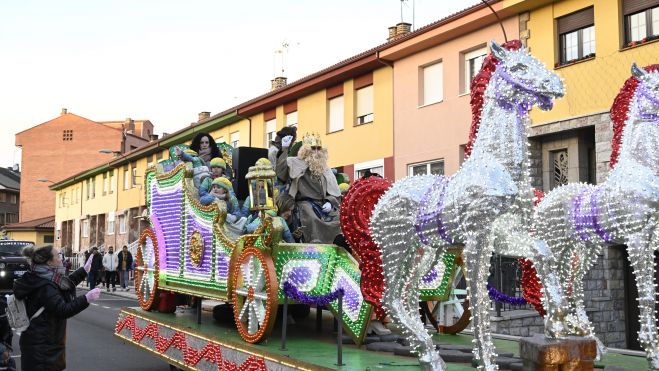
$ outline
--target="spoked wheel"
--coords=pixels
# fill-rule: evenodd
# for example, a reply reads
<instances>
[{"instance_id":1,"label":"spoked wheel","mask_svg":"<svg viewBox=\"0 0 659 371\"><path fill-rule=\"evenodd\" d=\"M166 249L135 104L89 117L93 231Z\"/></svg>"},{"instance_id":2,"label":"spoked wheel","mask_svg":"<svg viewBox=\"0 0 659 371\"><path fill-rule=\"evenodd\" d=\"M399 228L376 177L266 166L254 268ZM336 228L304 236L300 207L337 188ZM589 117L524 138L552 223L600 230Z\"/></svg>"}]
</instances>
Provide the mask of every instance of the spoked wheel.
<instances>
[{"instance_id":1,"label":"spoked wheel","mask_svg":"<svg viewBox=\"0 0 659 371\"><path fill-rule=\"evenodd\" d=\"M471 314L469 308L469 303L466 286L466 280L464 274L464 263L461 256L455 260L455 273L450 285L451 289L448 299L444 301L436 302L428 302L431 315L438 325L438 332L449 334L456 334L462 331L469 325Z\"/></svg>"},{"instance_id":2,"label":"spoked wheel","mask_svg":"<svg viewBox=\"0 0 659 371\"><path fill-rule=\"evenodd\" d=\"M239 333L244 340L251 343L259 343L268 337L275 323L278 305L278 289L276 273L271 257L255 247L248 247L241 253L234 267L234 279L233 302L234 319Z\"/></svg>"},{"instance_id":3,"label":"spoked wheel","mask_svg":"<svg viewBox=\"0 0 659 371\"><path fill-rule=\"evenodd\" d=\"M158 254L158 247L156 237L154 233L151 229L146 229L140 237L136 254L136 271L135 282L137 298L142 309L147 310L154 308L157 300L158 290L158 275L159 271Z\"/></svg>"}]
</instances>

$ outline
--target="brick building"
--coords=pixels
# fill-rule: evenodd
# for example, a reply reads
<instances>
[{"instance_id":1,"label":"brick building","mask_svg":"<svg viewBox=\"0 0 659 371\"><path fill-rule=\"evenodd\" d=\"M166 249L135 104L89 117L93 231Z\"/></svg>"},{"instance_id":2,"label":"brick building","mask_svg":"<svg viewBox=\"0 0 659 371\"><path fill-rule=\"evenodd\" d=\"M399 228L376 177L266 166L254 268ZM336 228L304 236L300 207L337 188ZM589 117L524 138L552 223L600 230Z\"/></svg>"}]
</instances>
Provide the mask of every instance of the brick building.
<instances>
[{"instance_id":1,"label":"brick building","mask_svg":"<svg viewBox=\"0 0 659 371\"><path fill-rule=\"evenodd\" d=\"M0 228L5 226L7 224L18 222L19 212L19 198L20 179L21 175L17 167L13 168L0 168Z\"/></svg>"},{"instance_id":2,"label":"brick building","mask_svg":"<svg viewBox=\"0 0 659 371\"><path fill-rule=\"evenodd\" d=\"M21 199L19 205L19 220L22 222L54 215L55 193L48 189L48 185L112 159L112 153L122 154L148 143L153 133L153 124L147 120L136 121L128 118L124 121L98 122L70 113L66 109L62 109L61 116L16 134L15 145L22 148L22 166ZM71 199L61 201L71 203Z\"/></svg>"}]
</instances>

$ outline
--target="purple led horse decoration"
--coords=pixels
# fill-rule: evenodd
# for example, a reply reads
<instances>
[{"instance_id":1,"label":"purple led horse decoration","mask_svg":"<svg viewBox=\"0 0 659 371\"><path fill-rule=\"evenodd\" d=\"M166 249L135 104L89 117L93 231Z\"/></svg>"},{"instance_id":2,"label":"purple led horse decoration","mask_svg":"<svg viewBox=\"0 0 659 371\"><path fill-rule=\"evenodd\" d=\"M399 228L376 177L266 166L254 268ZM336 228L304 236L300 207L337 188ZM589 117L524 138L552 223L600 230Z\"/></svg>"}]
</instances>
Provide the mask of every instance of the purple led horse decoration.
<instances>
[{"instance_id":1,"label":"purple led horse decoration","mask_svg":"<svg viewBox=\"0 0 659 371\"><path fill-rule=\"evenodd\" d=\"M383 196L375 207L370 225L373 238L381 249L385 279L385 290L382 302L394 321L401 325L414 350L418 352L422 368L430 370L445 370L445 365L418 316L418 282L449 245L463 244L475 342L474 354L483 370L496 370L494 348L491 338L489 319L490 301L486 285L489 273L490 258L494 251L506 255L530 257L532 242L528 233L532 219L533 195L528 172L528 146L526 127L528 112L535 103L542 109L551 109L553 99L563 95L563 86L559 77L550 71L524 49L507 50L493 42L491 46L492 53L487 62L492 74L479 99L483 99L480 123L471 155L456 174L450 177L428 175L409 177L396 182ZM499 236L515 236L520 242L494 243Z\"/></svg>"}]
</instances>

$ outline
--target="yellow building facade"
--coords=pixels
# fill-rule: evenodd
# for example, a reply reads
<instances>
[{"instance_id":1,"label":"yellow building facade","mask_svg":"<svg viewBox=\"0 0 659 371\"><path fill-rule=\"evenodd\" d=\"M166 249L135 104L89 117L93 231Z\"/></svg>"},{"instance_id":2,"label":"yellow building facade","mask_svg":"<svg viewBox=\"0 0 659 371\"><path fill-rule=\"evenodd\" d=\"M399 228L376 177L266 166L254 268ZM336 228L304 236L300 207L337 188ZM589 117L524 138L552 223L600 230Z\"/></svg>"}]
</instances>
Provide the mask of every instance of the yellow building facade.
<instances>
[{"instance_id":1,"label":"yellow building facade","mask_svg":"<svg viewBox=\"0 0 659 371\"><path fill-rule=\"evenodd\" d=\"M552 110L547 112L536 109L531 113L532 125L530 131L534 185L547 191L565 183L578 181L594 183L602 182L608 173L612 134L611 121L608 114L614 99L626 79L630 77L632 63L644 66L659 62L659 1L617 0L571 0L557 1L535 0L504 0L503 8L517 12L520 20L520 37L534 55L548 66L553 66L556 73L563 78L566 89L566 96L556 101Z\"/></svg>"}]
</instances>

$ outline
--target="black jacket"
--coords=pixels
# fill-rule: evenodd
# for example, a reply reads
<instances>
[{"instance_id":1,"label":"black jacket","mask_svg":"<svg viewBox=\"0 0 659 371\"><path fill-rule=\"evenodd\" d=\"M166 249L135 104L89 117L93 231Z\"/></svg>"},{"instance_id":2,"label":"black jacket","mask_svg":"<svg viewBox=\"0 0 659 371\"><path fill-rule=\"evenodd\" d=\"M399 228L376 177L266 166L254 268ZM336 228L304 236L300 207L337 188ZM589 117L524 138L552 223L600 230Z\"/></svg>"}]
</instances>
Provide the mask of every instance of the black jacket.
<instances>
[{"instance_id":1,"label":"black jacket","mask_svg":"<svg viewBox=\"0 0 659 371\"><path fill-rule=\"evenodd\" d=\"M92 260L91 269L92 272L96 273L102 269L102 256L100 253L96 252L92 254L94 255L94 256Z\"/></svg>"},{"instance_id":2,"label":"black jacket","mask_svg":"<svg viewBox=\"0 0 659 371\"><path fill-rule=\"evenodd\" d=\"M133 259L132 255L129 251L125 254L127 255L126 260L126 270L132 270ZM124 252L120 251L118 254L118 262L119 260L118 266L118 270L121 271L122 265L122 261Z\"/></svg>"},{"instance_id":3,"label":"black jacket","mask_svg":"<svg viewBox=\"0 0 659 371\"><path fill-rule=\"evenodd\" d=\"M23 332L20 338L21 364L23 371L36 371L45 370L50 371L66 369L65 356L66 328L66 319L79 313L89 306L85 296L75 297L75 287L87 276L83 267L68 275L74 286L72 290L64 291L55 283L40 277L30 271L26 272L23 276L14 282L14 293L17 299L25 300L27 313L31 317L41 306L46 308L39 316L32 320L27 330Z\"/></svg>"}]
</instances>

